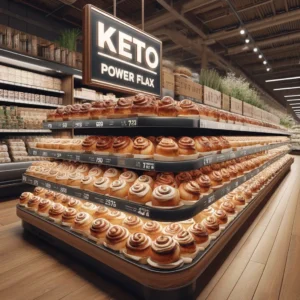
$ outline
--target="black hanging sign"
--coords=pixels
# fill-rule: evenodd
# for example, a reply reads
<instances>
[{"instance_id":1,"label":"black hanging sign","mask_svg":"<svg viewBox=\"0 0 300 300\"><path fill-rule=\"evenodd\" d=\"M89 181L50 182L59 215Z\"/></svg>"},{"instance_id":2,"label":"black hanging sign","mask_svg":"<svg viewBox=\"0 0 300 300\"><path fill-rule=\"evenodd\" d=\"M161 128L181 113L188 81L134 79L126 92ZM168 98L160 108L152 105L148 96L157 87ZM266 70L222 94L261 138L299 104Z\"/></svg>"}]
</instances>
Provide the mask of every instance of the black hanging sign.
<instances>
[{"instance_id":1,"label":"black hanging sign","mask_svg":"<svg viewBox=\"0 0 300 300\"><path fill-rule=\"evenodd\" d=\"M84 63L83 72L83 82L88 85L100 86L106 88L118 91L132 93L142 92L155 95L160 95L161 91L161 63L162 45L161 41L131 25L91 5L85 5L84 10L83 26L84 32L84 48L83 59Z\"/></svg>"}]
</instances>

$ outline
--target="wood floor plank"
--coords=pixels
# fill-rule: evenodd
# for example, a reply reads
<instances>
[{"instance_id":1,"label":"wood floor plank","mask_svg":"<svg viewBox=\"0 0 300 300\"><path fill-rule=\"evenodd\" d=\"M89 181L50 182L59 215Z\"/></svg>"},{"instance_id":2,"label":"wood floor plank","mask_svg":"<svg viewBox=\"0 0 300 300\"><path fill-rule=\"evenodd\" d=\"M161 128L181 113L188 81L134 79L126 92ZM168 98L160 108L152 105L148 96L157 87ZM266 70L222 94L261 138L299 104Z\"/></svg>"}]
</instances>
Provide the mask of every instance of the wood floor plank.
<instances>
[{"instance_id":1,"label":"wood floor plank","mask_svg":"<svg viewBox=\"0 0 300 300\"><path fill-rule=\"evenodd\" d=\"M251 300L253 296L256 289L258 283L263 272L265 265L259 263L253 262L250 261L244 271L242 275L237 282L228 299L229 300L240 300L242 294L242 299L245 300Z\"/></svg>"},{"instance_id":2,"label":"wood floor plank","mask_svg":"<svg viewBox=\"0 0 300 300\"><path fill-rule=\"evenodd\" d=\"M299 300L300 298L300 286L299 282L300 262L300 236L296 235L292 235L288 254L287 263L285 268L284 277L281 290L280 296L280 300L288 300L292 299Z\"/></svg>"}]
</instances>

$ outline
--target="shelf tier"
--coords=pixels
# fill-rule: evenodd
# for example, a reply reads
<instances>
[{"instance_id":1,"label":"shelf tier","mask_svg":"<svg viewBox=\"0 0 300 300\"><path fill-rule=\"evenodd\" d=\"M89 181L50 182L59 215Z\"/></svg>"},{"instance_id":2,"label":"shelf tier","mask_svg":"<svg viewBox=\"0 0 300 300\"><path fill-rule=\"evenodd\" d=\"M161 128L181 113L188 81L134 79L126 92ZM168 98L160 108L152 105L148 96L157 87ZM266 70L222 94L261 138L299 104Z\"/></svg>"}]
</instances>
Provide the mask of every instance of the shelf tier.
<instances>
[{"instance_id":1,"label":"shelf tier","mask_svg":"<svg viewBox=\"0 0 300 300\"><path fill-rule=\"evenodd\" d=\"M82 100L89 101L96 101L98 100L88 98L86 97L78 96L74 96L74 99Z\"/></svg>"},{"instance_id":2,"label":"shelf tier","mask_svg":"<svg viewBox=\"0 0 300 300\"><path fill-rule=\"evenodd\" d=\"M17 180L21 181L22 177L22 175L26 170L32 163L33 162L10 162L8 163L1 163L0 166L0 183L2 183L10 181Z\"/></svg>"},{"instance_id":3,"label":"shelf tier","mask_svg":"<svg viewBox=\"0 0 300 300\"><path fill-rule=\"evenodd\" d=\"M60 226L46 220L37 215L17 206L17 214L23 221L24 228L30 231L46 241L54 244L60 248L69 250L72 254L76 255L75 247L79 252L77 258L82 260L87 256L99 272L109 276L123 283L132 284L126 288L132 288L141 295L149 295L157 290L161 293L170 293L172 290L175 296L173 300L180 299L181 292L189 290L187 288L188 285L191 293L195 293L195 281L204 271L221 251L243 224L262 202L266 200L275 189L278 184L290 170L291 162L284 166L280 172L264 187L246 207L225 229L216 240L212 241L207 249L198 253L198 255L191 264L187 264L178 269L165 271L166 270L157 270L145 265L141 265L129 260L122 255L105 248L90 241ZM137 284L140 289L135 289Z\"/></svg>"},{"instance_id":4,"label":"shelf tier","mask_svg":"<svg viewBox=\"0 0 300 300\"><path fill-rule=\"evenodd\" d=\"M42 187L57 192L65 194L85 200L93 202L109 207L113 208L145 218L159 221L172 222L186 220L192 218L210 205L259 173L274 162L289 152L284 152L264 164L258 168L239 177L224 185L219 189L208 195L203 196L199 201L192 205L187 205L174 209L161 209L144 205L127 200L112 197L88 191L84 191L80 189L58 184L24 174L23 177L23 182L36 186Z\"/></svg>"},{"instance_id":5,"label":"shelf tier","mask_svg":"<svg viewBox=\"0 0 300 300\"><path fill-rule=\"evenodd\" d=\"M61 105L45 103L29 101L17 99L11 99L0 97L0 102L11 103L18 104L22 104L34 106L43 107L47 107L56 108L61 106Z\"/></svg>"},{"instance_id":6,"label":"shelf tier","mask_svg":"<svg viewBox=\"0 0 300 300\"><path fill-rule=\"evenodd\" d=\"M51 130L47 129L0 129L0 133L52 133Z\"/></svg>"},{"instance_id":7,"label":"shelf tier","mask_svg":"<svg viewBox=\"0 0 300 300\"><path fill-rule=\"evenodd\" d=\"M53 89L44 88L36 86L32 86L32 85L18 83L10 81L2 80L0 80L0 84L5 85L9 85L11 86L24 88L38 91L49 92L59 94L64 94L65 92L61 90L57 90Z\"/></svg>"},{"instance_id":8,"label":"shelf tier","mask_svg":"<svg viewBox=\"0 0 300 300\"><path fill-rule=\"evenodd\" d=\"M242 150L232 151L221 154L208 155L195 160L166 162L158 161L147 159L127 158L110 155L101 155L81 153L74 153L65 151L36 149L34 148L29 149L29 154L33 156L40 156L80 162L107 165L117 167L147 171L168 172L176 172L189 171L201 168L201 167L215 163L219 163L228 160L272 149L289 144L288 142L248 148Z\"/></svg>"},{"instance_id":9,"label":"shelf tier","mask_svg":"<svg viewBox=\"0 0 300 300\"><path fill-rule=\"evenodd\" d=\"M196 118L185 118L177 117L173 118L155 117L130 117L132 118L112 119L90 120L86 120L54 122L44 122L44 128L51 129L59 129L72 128L76 129L93 128L118 128L141 127L151 127L155 128L158 127L181 128L193 128L210 129L224 131L236 131L245 132L262 133L284 135L290 135L290 133L286 131L268 128L264 127L248 126L236 124L232 124L213 121Z\"/></svg>"}]
</instances>

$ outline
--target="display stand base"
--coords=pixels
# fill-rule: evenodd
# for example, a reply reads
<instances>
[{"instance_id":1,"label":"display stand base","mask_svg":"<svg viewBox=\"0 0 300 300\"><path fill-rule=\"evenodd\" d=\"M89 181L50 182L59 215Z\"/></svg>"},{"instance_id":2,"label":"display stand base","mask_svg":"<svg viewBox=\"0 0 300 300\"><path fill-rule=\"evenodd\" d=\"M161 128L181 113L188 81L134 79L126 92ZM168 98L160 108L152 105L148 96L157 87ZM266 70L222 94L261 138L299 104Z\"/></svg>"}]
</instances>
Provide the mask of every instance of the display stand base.
<instances>
[{"instance_id":1,"label":"display stand base","mask_svg":"<svg viewBox=\"0 0 300 300\"><path fill-rule=\"evenodd\" d=\"M105 276L115 281L123 287L130 290L135 294L144 299L194 299L197 283L199 277L226 245L234 235L261 203L267 200L275 190L279 183L290 170L291 162L285 166L259 194L249 204L227 227L224 231L207 250L198 262L178 271L163 272L142 268L110 253L97 248L92 244L53 225L44 221L44 220L34 216L21 208L17 207L17 214L23 221L23 225L24 229L34 234L59 249L65 251Z\"/></svg>"}]
</instances>

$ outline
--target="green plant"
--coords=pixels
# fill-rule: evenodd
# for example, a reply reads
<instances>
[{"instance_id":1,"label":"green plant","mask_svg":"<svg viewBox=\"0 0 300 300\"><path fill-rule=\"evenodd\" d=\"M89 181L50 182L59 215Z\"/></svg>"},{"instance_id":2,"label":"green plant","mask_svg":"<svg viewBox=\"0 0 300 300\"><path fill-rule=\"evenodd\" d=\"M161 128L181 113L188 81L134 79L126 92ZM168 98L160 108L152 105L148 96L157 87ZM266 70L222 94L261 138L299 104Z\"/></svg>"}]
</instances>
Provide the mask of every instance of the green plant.
<instances>
[{"instance_id":1,"label":"green plant","mask_svg":"<svg viewBox=\"0 0 300 300\"><path fill-rule=\"evenodd\" d=\"M222 90L222 79L220 75L214 70L201 69L200 78L199 82L200 84L211 88L215 90L220 91Z\"/></svg>"},{"instance_id":2,"label":"green plant","mask_svg":"<svg viewBox=\"0 0 300 300\"><path fill-rule=\"evenodd\" d=\"M57 42L61 47L66 48L71 51L76 51L77 45L77 40L81 32L79 29L67 29L62 31L61 31L60 35L57 41Z\"/></svg>"},{"instance_id":3,"label":"green plant","mask_svg":"<svg viewBox=\"0 0 300 300\"><path fill-rule=\"evenodd\" d=\"M288 115L285 116L280 119L280 125L281 125L287 128L291 128L295 123L292 117Z\"/></svg>"}]
</instances>

